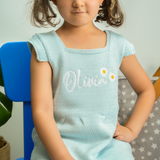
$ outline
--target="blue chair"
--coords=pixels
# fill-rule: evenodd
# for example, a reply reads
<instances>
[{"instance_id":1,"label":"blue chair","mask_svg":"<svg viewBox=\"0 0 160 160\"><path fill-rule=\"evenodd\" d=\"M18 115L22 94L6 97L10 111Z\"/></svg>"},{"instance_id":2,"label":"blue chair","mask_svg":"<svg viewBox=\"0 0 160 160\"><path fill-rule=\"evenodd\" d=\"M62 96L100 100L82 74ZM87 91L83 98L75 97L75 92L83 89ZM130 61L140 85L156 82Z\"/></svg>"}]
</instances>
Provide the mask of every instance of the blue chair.
<instances>
[{"instance_id":1,"label":"blue chair","mask_svg":"<svg viewBox=\"0 0 160 160\"><path fill-rule=\"evenodd\" d=\"M17 102L23 102L23 115L24 135L24 158L19 158L16 160L30 160L32 150L34 145L31 136L32 130L34 126L32 117L31 104L31 97L30 76L30 64L31 54L28 47L27 42L23 41L25 42L9 42L4 44L0 49L0 62L2 70L2 73L4 84L5 93L10 100Z\"/></svg>"}]
</instances>

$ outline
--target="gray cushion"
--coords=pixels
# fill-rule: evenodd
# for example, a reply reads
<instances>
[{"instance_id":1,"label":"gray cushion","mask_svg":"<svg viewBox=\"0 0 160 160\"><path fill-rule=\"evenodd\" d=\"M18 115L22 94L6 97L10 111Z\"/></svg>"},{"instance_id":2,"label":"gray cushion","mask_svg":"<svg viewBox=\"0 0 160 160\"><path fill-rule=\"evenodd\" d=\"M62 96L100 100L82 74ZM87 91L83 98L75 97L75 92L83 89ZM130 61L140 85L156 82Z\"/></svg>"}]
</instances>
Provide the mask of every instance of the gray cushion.
<instances>
[{"instance_id":1,"label":"gray cushion","mask_svg":"<svg viewBox=\"0 0 160 160\"><path fill-rule=\"evenodd\" d=\"M136 160L160 160L160 97L159 97L156 102L155 102L151 112L146 122L141 131L136 139L131 142L130 143L132 148L132 152L135 159ZM119 77L118 90L118 95L119 109L118 120L121 125L124 125L128 119L131 115L135 104L137 99L137 95L128 81L125 77ZM156 80L153 76L153 78L150 78L153 85L156 81Z\"/></svg>"}]
</instances>

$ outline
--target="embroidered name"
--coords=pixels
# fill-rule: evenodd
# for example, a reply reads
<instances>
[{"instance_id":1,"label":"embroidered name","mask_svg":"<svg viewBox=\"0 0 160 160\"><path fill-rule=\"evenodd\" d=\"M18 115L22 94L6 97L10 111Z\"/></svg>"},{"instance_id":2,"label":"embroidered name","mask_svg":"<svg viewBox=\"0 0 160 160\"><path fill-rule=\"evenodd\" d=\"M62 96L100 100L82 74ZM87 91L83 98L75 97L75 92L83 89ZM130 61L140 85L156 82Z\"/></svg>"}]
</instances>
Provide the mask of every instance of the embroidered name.
<instances>
[{"instance_id":1,"label":"embroidered name","mask_svg":"<svg viewBox=\"0 0 160 160\"><path fill-rule=\"evenodd\" d=\"M98 80L98 75L96 76L97 78L90 78L86 76L85 77L85 78L82 85L80 87L79 81L80 83L80 74L81 70L79 68L78 72L78 76L77 76L75 71L71 70L67 72L66 73L64 76L64 77L63 81L65 85L68 92L72 92L75 88L77 84L77 87L81 89L81 88L86 87L91 87L94 86L92 85L97 86L103 83L104 84L106 84L108 81L104 78L102 78ZM101 68L101 70L100 71L102 76L105 77L107 77L105 76L109 73L108 72L106 68ZM113 82L115 79L115 74L111 73L109 75L110 82L111 81Z\"/></svg>"}]
</instances>

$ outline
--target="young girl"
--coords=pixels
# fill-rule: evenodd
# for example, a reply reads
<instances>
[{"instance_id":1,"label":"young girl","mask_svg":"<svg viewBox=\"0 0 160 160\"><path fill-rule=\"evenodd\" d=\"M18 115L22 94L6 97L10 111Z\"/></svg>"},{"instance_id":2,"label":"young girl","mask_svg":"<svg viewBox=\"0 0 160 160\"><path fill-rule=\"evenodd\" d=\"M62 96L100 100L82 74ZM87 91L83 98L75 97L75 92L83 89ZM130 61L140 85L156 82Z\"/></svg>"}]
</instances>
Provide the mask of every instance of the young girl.
<instances>
[{"instance_id":1,"label":"young girl","mask_svg":"<svg viewBox=\"0 0 160 160\"><path fill-rule=\"evenodd\" d=\"M118 27L122 25L124 20L124 16L121 10L118 0L114 1L110 0L40 0L35 0L32 12L32 20L36 25L45 26L48 24L54 27L57 26L51 20L57 16L51 7L52 3L56 5L60 14L64 19L64 23L58 30L45 33L34 34L32 38L28 40L28 45L32 54L31 59L31 102L33 118L35 127L32 133L32 137L34 144L34 148L31 156L31 160L123 160L133 160L132 150L129 143L136 138L148 117L154 103L155 93L152 83L149 78L136 59L134 45L121 35L109 30L102 31L93 25L93 20L97 14L96 22L105 21L111 26ZM123 127L117 122L119 109L118 98L118 72L120 68L138 95L143 95L138 98L133 114Z\"/></svg>"}]
</instances>

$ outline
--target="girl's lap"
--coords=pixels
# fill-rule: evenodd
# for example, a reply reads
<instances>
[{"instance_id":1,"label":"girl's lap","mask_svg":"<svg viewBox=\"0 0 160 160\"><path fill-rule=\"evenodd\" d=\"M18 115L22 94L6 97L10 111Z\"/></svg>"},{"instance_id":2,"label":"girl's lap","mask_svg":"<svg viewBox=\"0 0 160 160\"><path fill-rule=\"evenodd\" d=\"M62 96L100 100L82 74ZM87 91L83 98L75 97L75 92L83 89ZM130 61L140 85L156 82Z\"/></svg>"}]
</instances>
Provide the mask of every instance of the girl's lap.
<instances>
[{"instance_id":1,"label":"girl's lap","mask_svg":"<svg viewBox=\"0 0 160 160\"><path fill-rule=\"evenodd\" d=\"M69 151L73 157L77 160L82 160L80 159L87 160L134 160L134 158L132 154L132 150L131 145L127 142L122 141L112 138L110 142L103 140L105 141L100 141L96 143L87 143L87 141L82 143L79 143L82 141L77 141L70 139L68 139L64 138L63 140ZM40 159L46 160L50 160L50 158L46 150L42 144L40 140L38 140L38 135L35 134L33 138L34 138L34 148L32 152L31 160L42 160Z\"/></svg>"},{"instance_id":2,"label":"girl's lap","mask_svg":"<svg viewBox=\"0 0 160 160\"><path fill-rule=\"evenodd\" d=\"M112 160L134 160L134 157L133 157L131 145L127 142L122 141L112 138L111 142L105 147L107 148L104 148L104 154L102 154L105 159L105 154L107 158L107 159Z\"/></svg>"}]
</instances>

